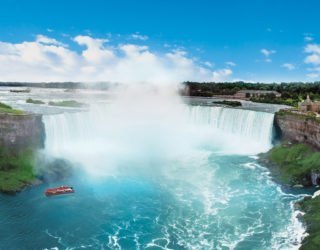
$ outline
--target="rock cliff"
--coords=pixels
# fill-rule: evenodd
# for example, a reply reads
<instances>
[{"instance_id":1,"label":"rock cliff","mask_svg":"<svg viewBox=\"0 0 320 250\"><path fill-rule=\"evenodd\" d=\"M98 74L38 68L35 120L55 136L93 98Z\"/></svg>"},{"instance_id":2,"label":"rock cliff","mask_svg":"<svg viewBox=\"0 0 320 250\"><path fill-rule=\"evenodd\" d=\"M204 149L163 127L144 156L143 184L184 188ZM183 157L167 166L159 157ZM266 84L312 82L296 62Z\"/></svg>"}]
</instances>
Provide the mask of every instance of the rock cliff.
<instances>
[{"instance_id":1,"label":"rock cliff","mask_svg":"<svg viewBox=\"0 0 320 250\"><path fill-rule=\"evenodd\" d=\"M275 125L279 132L280 130L281 138L284 140L292 142L306 143L320 150L320 121L316 118L312 116L299 114L287 111L280 111L275 114Z\"/></svg>"},{"instance_id":2,"label":"rock cliff","mask_svg":"<svg viewBox=\"0 0 320 250\"><path fill-rule=\"evenodd\" d=\"M44 146L45 131L44 126L41 115L31 114L16 115L14 114L0 114L0 147L9 150L17 151L18 150L22 150L30 146L37 148L40 148Z\"/></svg>"}]
</instances>

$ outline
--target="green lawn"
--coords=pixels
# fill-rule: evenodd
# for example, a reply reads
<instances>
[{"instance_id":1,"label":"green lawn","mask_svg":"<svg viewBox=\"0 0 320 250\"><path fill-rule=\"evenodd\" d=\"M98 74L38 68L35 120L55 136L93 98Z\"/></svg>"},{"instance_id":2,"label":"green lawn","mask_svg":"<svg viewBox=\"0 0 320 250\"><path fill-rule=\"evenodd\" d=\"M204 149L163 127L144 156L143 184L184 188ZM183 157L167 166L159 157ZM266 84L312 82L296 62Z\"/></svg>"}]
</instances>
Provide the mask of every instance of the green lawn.
<instances>
[{"instance_id":1,"label":"green lawn","mask_svg":"<svg viewBox=\"0 0 320 250\"><path fill-rule=\"evenodd\" d=\"M26 150L26 151L14 154L10 154L1 152L0 161L0 191L9 192L13 192L22 188L26 185L31 183L36 179L33 172L34 156L34 152L31 150Z\"/></svg>"},{"instance_id":2,"label":"green lawn","mask_svg":"<svg viewBox=\"0 0 320 250\"><path fill-rule=\"evenodd\" d=\"M24 114L24 112L23 111L14 109L10 106L3 103L0 103L0 114L2 113L15 114L19 114L17 115Z\"/></svg>"},{"instance_id":3,"label":"green lawn","mask_svg":"<svg viewBox=\"0 0 320 250\"><path fill-rule=\"evenodd\" d=\"M283 144L275 147L269 151L266 155L269 160L272 164L269 168L273 175L279 182L290 185L294 185L298 184L306 186L310 186L311 184L310 175L311 171L320 171L320 152L319 152L307 145L303 144L297 144L287 145ZM305 223L306 223L309 236L304 239L302 247L299 249L306 250L320 250L320 198L319 196L313 199L306 198L302 201L297 203L299 209L306 213L303 217Z\"/></svg>"},{"instance_id":4,"label":"green lawn","mask_svg":"<svg viewBox=\"0 0 320 250\"><path fill-rule=\"evenodd\" d=\"M320 248L320 196L315 197L317 198L311 199L312 198L305 199L301 202L299 202L300 208L300 209L306 213L303 217L305 222L307 226L307 231L310 235L303 240L301 250L319 250Z\"/></svg>"},{"instance_id":5,"label":"green lawn","mask_svg":"<svg viewBox=\"0 0 320 250\"><path fill-rule=\"evenodd\" d=\"M281 145L277 146L272 149L267 153L267 157L272 164L270 169L276 179L280 180L280 182L291 185L300 184L307 186L311 185L309 176L312 171L320 171L320 152L319 152L304 144L294 144L292 145Z\"/></svg>"},{"instance_id":6,"label":"green lawn","mask_svg":"<svg viewBox=\"0 0 320 250\"><path fill-rule=\"evenodd\" d=\"M26 103L37 104L45 104L45 102L42 102L44 101L29 98L26 100Z\"/></svg>"},{"instance_id":7,"label":"green lawn","mask_svg":"<svg viewBox=\"0 0 320 250\"><path fill-rule=\"evenodd\" d=\"M70 107L83 107L87 106L87 104L78 102L74 100L66 100L64 101L60 101L54 102L52 101L48 103L49 105L53 106Z\"/></svg>"}]
</instances>

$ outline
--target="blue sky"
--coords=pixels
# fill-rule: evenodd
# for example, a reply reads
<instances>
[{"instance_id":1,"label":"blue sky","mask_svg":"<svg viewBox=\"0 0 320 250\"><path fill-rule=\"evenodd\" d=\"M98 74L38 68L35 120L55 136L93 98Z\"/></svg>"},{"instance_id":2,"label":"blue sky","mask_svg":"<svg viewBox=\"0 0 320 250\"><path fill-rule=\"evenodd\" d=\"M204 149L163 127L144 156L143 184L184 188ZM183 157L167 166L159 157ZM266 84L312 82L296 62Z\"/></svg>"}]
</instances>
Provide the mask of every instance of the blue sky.
<instances>
[{"instance_id":1,"label":"blue sky","mask_svg":"<svg viewBox=\"0 0 320 250\"><path fill-rule=\"evenodd\" d=\"M21 51L19 44L35 41L38 35L58 41L71 51L80 55L89 47L87 42L74 42L76 36L85 36L95 39L104 39L102 44L97 45L102 53L102 47L117 55L117 64L124 52L118 48L124 45L148 46L138 51L148 52L160 58L155 65L166 59L168 53L179 53L180 59L191 60L195 74L203 69L210 71L195 80L208 80L210 74L216 75L213 80L285 81L303 80L308 81L320 80L320 22L318 16L320 2L315 0L302 1L296 0L284 0L218 1L200 0L196 1L142 0L133 1L115 0L66 1L58 0L53 1L33 0L26 1L10 0L2 0L0 4L0 40L3 44L0 52L4 58L14 54L25 55L25 50ZM49 61L46 70L53 69L53 57L58 62L64 55L46 49L45 56ZM59 71L50 73L50 78L42 80L69 79L71 73L54 77ZM15 58L13 64L20 60L18 69L32 67L20 58ZM119 80L110 74L101 73L101 77L93 80L102 80L103 76L112 80ZM98 65L85 62L78 67L95 67ZM19 80L7 74L5 80ZM187 67L182 69L180 63L178 73L187 71ZM99 67L108 67L110 62L103 64L99 63ZM171 58L164 67L176 60ZM50 46L49 41L40 44ZM16 46L13 54L11 46ZM2 68L12 68L11 64ZM187 73L184 77L191 77ZM143 79L142 75L136 79Z\"/></svg>"}]
</instances>

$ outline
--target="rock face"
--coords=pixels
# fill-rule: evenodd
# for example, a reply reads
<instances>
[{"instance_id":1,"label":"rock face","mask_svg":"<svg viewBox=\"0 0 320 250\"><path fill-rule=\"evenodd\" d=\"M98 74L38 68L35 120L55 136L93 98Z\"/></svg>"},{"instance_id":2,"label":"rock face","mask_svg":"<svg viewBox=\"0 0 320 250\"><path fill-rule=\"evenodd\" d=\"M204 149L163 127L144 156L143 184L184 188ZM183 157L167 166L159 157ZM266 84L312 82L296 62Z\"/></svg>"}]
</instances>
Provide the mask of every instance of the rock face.
<instances>
[{"instance_id":1,"label":"rock face","mask_svg":"<svg viewBox=\"0 0 320 250\"><path fill-rule=\"evenodd\" d=\"M316 186L319 185L320 181L320 172L316 171L311 171L311 179L312 185Z\"/></svg>"},{"instance_id":2,"label":"rock face","mask_svg":"<svg viewBox=\"0 0 320 250\"><path fill-rule=\"evenodd\" d=\"M293 142L305 143L310 145L320 150L320 122L315 119L311 119L307 116L295 114L291 114L289 113L275 113L275 124L276 128L280 131L282 139L287 140Z\"/></svg>"},{"instance_id":3,"label":"rock face","mask_svg":"<svg viewBox=\"0 0 320 250\"><path fill-rule=\"evenodd\" d=\"M44 126L41 115L31 114L18 115L12 114L0 114L0 147L9 150L18 150L23 149L30 146L40 148L44 146L45 132Z\"/></svg>"}]
</instances>

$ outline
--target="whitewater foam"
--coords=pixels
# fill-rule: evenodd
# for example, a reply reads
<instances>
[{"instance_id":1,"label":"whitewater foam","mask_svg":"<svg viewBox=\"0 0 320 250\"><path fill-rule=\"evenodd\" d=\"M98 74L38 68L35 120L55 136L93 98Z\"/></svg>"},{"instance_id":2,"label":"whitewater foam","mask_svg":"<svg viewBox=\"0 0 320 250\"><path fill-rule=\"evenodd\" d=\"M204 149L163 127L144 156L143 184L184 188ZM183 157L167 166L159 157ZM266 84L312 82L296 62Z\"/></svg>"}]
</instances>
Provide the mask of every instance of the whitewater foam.
<instances>
[{"instance_id":1,"label":"whitewater foam","mask_svg":"<svg viewBox=\"0 0 320 250\"><path fill-rule=\"evenodd\" d=\"M269 213L271 209L264 199L276 201L284 195L275 186L266 170L254 162L255 156L242 162L241 155L249 156L269 149L272 145L273 114L237 109L214 107L187 106L179 102L167 103L152 96L148 98L151 103L148 107L144 101L131 103L118 101L114 103L93 105L90 112L68 113L46 116L44 120L47 134L45 151L50 155L66 158L85 169L88 173L98 176L143 176L148 177L169 193L171 197L178 205L165 211L168 217L165 225L161 214L156 216L155 222L162 230L148 242L142 243L140 233L136 232L131 237L137 247L157 247L168 250L173 245L194 249L209 248L221 249L224 247L235 248L251 237L259 238L258 234L268 234L270 230L276 231L270 240L273 246L281 248L296 246L296 242L301 239L300 225L293 218L289 226L266 224L265 213ZM120 228L108 235L107 246L115 248L121 248ZM145 221L142 217L134 216L134 223ZM231 155L240 155L233 165ZM243 225L235 225L237 219L247 222ZM268 247L270 242L263 242L261 246ZM250 209L258 209L257 213L250 213ZM280 209L286 209L286 205L282 204ZM174 211L183 211L182 216ZM289 216L279 210L279 214ZM269 186L270 190L265 189L264 185ZM242 187L236 182L242 181ZM261 207L254 207L257 202ZM294 214L292 210L287 213Z\"/></svg>"}]
</instances>

